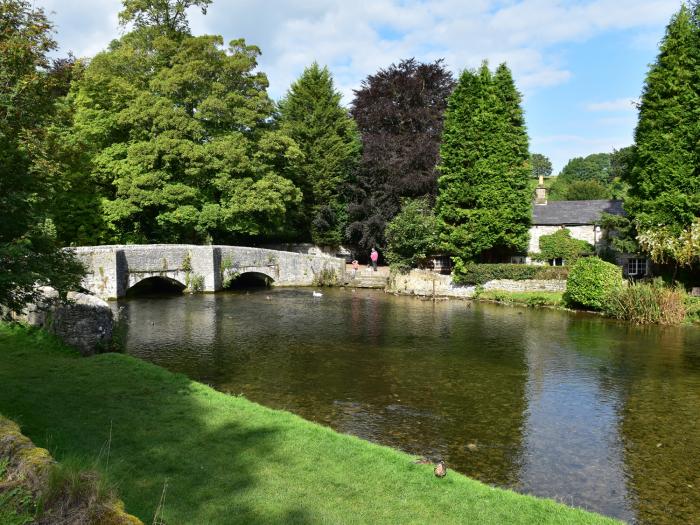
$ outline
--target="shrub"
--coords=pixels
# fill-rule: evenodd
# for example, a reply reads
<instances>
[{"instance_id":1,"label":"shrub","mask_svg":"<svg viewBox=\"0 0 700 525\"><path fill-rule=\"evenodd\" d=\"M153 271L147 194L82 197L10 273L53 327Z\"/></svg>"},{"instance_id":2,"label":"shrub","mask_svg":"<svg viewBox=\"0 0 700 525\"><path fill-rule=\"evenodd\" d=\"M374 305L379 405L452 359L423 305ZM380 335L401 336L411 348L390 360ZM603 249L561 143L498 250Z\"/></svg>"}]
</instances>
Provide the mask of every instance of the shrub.
<instances>
[{"instance_id":1,"label":"shrub","mask_svg":"<svg viewBox=\"0 0 700 525\"><path fill-rule=\"evenodd\" d=\"M687 295L685 299L686 319L691 322L700 322L700 297L695 297Z\"/></svg>"},{"instance_id":2,"label":"shrub","mask_svg":"<svg viewBox=\"0 0 700 525\"><path fill-rule=\"evenodd\" d=\"M500 279L521 280L539 279L544 280L554 279L563 280L567 278L569 268L561 267L542 266L518 264L486 264L464 263L458 258L454 258L453 281L459 284L482 284L492 280Z\"/></svg>"},{"instance_id":3,"label":"shrub","mask_svg":"<svg viewBox=\"0 0 700 525\"><path fill-rule=\"evenodd\" d=\"M581 256L593 254L593 246L588 242L581 240L572 238L569 229L561 229L550 235L544 235L540 237L539 242L540 252L532 255L537 260L544 261L561 258L570 266L574 264Z\"/></svg>"},{"instance_id":4,"label":"shrub","mask_svg":"<svg viewBox=\"0 0 700 525\"><path fill-rule=\"evenodd\" d=\"M413 267L423 265L427 257L437 248L437 223L433 212L427 199L404 200L401 211L388 223L386 230L387 248L386 257L391 266L403 272L409 270Z\"/></svg>"},{"instance_id":5,"label":"shrub","mask_svg":"<svg viewBox=\"0 0 700 525\"><path fill-rule=\"evenodd\" d=\"M622 274L619 266L606 262L596 257L589 257L578 260L570 269L565 296L566 303L570 306L582 307L595 310L602 310L610 294L623 286Z\"/></svg>"},{"instance_id":6,"label":"shrub","mask_svg":"<svg viewBox=\"0 0 700 525\"><path fill-rule=\"evenodd\" d=\"M674 325L682 323L686 316L686 292L680 288L670 288L665 286L661 280L658 279L650 283L630 283L629 286L618 288L611 293L605 305L605 311L607 315L639 324L653 324Z\"/></svg>"}]
</instances>

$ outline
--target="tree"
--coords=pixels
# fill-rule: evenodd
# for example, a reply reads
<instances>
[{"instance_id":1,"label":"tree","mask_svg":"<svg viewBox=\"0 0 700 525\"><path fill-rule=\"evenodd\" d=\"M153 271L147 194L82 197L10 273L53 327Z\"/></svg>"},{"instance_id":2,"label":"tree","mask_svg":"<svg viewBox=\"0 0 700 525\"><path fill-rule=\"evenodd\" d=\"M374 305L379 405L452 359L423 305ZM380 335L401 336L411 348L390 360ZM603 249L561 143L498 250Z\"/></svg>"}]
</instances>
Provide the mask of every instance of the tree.
<instances>
[{"instance_id":1,"label":"tree","mask_svg":"<svg viewBox=\"0 0 700 525\"><path fill-rule=\"evenodd\" d=\"M635 254L639 253L640 249L637 239L637 233L634 222L628 216L603 213L600 220L600 224L603 234L602 240L605 247L602 258L611 262L616 262L619 255L626 254Z\"/></svg>"},{"instance_id":2,"label":"tree","mask_svg":"<svg viewBox=\"0 0 700 525\"><path fill-rule=\"evenodd\" d=\"M578 181L573 181L566 186L565 200L600 200L610 198L610 192L607 187L597 180L580 180Z\"/></svg>"},{"instance_id":3,"label":"tree","mask_svg":"<svg viewBox=\"0 0 700 525\"><path fill-rule=\"evenodd\" d=\"M457 86L448 103L441 149L439 192L436 209L443 247L455 258L463 262L477 260L496 261L515 253L526 252L531 214L531 198L528 181L530 176L528 142L520 97L507 66L503 63L493 75L485 62L478 71L463 71Z\"/></svg>"},{"instance_id":4,"label":"tree","mask_svg":"<svg viewBox=\"0 0 700 525\"><path fill-rule=\"evenodd\" d=\"M380 70L363 81L361 88L356 91L351 111L361 134L363 151L349 211L351 222L347 231L349 239L367 253L372 246L385 247L384 229L386 225L399 211L402 198L435 197L437 174L436 168L446 100L454 85L451 74L440 60L428 64L409 59Z\"/></svg>"},{"instance_id":5,"label":"tree","mask_svg":"<svg viewBox=\"0 0 700 525\"><path fill-rule=\"evenodd\" d=\"M594 180L604 185L608 184L611 178L611 155L607 153L598 153L583 157L577 157L570 160L564 167L559 175L559 180L569 183L576 181L587 181Z\"/></svg>"},{"instance_id":6,"label":"tree","mask_svg":"<svg viewBox=\"0 0 700 525\"><path fill-rule=\"evenodd\" d=\"M684 5L671 19L660 45L660 53L648 72L639 109L639 119L635 134L636 143L633 167L626 177L630 187L626 208L636 222L641 244L657 262L684 262L691 265L697 259L671 247L679 245L693 236L700 213L700 126L700 43L700 28L698 24L699 4L694 2L692 10ZM666 243L670 250L663 248Z\"/></svg>"},{"instance_id":7,"label":"tree","mask_svg":"<svg viewBox=\"0 0 700 525\"><path fill-rule=\"evenodd\" d=\"M52 26L41 9L34 9L28 0L16 0L0 3L0 122L0 269L0 305L10 310L19 311L37 297L37 285L49 285L64 293L79 286L83 268L70 252L61 250L55 239L55 229L47 216L54 192L53 183L55 168L47 158L43 127L53 110L55 79L50 73L50 63L47 55L57 47L51 36Z\"/></svg>"},{"instance_id":8,"label":"tree","mask_svg":"<svg viewBox=\"0 0 700 525\"><path fill-rule=\"evenodd\" d=\"M387 246L386 257L391 266L403 271L407 271L414 267L423 265L427 259L436 249L438 245L437 222L431 206L429 200L425 198L404 200L401 210L388 224L386 230Z\"/></svg>"},{"instance_id":9,"label":"tree","mask_svg":"<svg viewBox=\"0 0 700 525\"><path fill-rule=\"evenodd\" d=\"M132 22L136 29L150 28L157 28L163 30L171 35L189 34L189 26L187 18L187 9L191 7L199 7L202 13L206 14L208 7L214 0L123 0L124 9L119 14L120 24L125 25Z\"/></svg>"},{"instance_id":10,"label":"tree","mask_svg":"<svg viewBox=\"0 0 700 525\"><path fill-rule=\"evenodd\" d=\"M543 177L547 177L551 176L552 170L552 166L551 162L549 158L542 154L537 153L533 153L530 157L530 162L532 170L532 176L535 178Z\"/></svg>"},{"instance_id":11,"label":"tree","mask_svg":"<svg viewBox=\"0 0 700 525\"><path fill-rule=\"evenodd\" d=\"M294 140L269 124L275 108L266 91L268 80L257 68L258 48L237 39L224 48L222 37L161 34L153 39L150 27L140 27L111 44L109 49L95 57L74 84L70 97L75 108L71 128L76 146L85 146L86 161L81 160L75 169L99 188L102 195L101 205L106 229L100 237L107 242L230 242L242 239L269 237L281 238L289 235L289 222L301 202L301 193L294 183L303 154Z\"/></svg>"},{"instance_id":12,"label":"tree","mask_svg":"<svg viewBox=\"0 0 700 525\"><path fill-rule=\"evenodd\" d=\"M347 223L347 193L360 151L360 141L354 121L340 103L342 96L335 88L329 70L313 63L290 88L286 96L279 104L279 122L282 128L300 147L303 157L294 182L303 191L304 205L300 235L309 235L314 243L325 245L339 245L343 240Z\"/></svg>"}]
</instances>

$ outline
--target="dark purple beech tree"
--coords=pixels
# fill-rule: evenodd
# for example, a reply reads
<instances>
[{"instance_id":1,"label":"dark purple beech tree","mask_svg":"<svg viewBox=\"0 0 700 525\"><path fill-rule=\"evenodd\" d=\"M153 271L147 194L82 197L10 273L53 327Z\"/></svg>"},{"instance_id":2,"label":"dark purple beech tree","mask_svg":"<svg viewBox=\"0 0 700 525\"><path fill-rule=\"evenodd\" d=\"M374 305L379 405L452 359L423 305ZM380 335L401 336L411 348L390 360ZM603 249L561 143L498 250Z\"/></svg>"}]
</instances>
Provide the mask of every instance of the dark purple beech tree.
<instances>
[{"instance_id":1,"label":"dark purple beech tree","mask_svg":"<svg viewBox=\"0 0 700 525\"><path fill-rule=\"evenodd\" d=\"M437 163L447 98L455 85L452 75L444 66L442 59L431 63L422 63L412 59L407 59L369 76L356 91L351 111L361 135L363 152L352 194L347 232L348 239L360 249L360 255L367 253L374 245L382 251L385 246L385 225L400 211L402 198L428 197L433 203L437 190Z\"/></svg>"}]
</instances>

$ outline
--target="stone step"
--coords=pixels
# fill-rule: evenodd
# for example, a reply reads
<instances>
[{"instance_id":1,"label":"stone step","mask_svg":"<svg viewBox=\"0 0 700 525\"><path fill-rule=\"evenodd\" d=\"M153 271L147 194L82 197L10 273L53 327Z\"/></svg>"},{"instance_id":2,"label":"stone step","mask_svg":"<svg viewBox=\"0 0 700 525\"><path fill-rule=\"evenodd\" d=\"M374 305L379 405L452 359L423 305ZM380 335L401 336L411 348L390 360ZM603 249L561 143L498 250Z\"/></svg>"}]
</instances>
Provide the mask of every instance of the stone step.
<instances>
[{"instance_id":1,"label":"stone step","mask_svg":"<svg viewBox=\"0 0 700 525\"><path fill-rule=\"evenodd\" d=\"M364 274L362 275L358 275L354 278L350 278L346 283L346 286L358 288L380 288L382 289L386 287L388 283L388 275L370 275Z\"/></svg>"}]
</instances>

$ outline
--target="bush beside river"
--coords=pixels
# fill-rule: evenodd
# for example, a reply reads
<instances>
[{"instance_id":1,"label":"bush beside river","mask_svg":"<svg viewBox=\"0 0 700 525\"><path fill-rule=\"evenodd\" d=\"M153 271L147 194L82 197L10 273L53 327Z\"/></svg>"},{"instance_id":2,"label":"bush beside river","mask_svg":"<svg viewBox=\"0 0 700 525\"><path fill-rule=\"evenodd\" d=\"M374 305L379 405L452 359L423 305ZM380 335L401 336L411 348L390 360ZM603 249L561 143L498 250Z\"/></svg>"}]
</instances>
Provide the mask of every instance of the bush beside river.
<instances>
[{"instance_id":1,"label":"bush beside river","mask_svg":"<svg viewBox=\"0 0 700 525\"><path fill-rule=\"evenodd\" d=\"M98 468L109 481L117 486L128 510L147 522L162 518L167 523L352 522L395 523L612 523L616 521L550 501L492 488L452 471L443 479L434 478L431 466L413 464L411 456L315 425L289 413L268 409L245 399L220 393L209 387L125 355L108 353L84 359L46 333L0 324L0 411L15 419L38 445L50 447L57 459Z\"/></svg>"}]
</instances>

